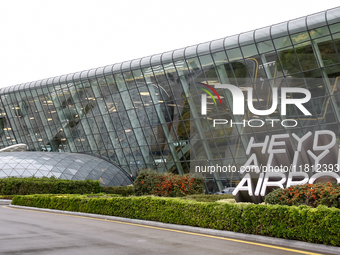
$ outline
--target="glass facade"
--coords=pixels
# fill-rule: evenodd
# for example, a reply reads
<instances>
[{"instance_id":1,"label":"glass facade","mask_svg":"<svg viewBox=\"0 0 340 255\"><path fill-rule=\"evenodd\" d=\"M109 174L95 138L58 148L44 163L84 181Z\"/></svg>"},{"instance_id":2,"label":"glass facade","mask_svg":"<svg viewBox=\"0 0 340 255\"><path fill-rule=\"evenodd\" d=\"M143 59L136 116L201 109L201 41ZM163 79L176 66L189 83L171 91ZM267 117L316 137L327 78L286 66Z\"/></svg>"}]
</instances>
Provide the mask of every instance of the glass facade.
<instances>
[{"instance_id":1,"label":"glass facade","mask_svg":"<svg viewBox=\"0 0 340 255\"><path fill-rule=\"evenodd\" d=\"M195 166L224 165L239 167L247 160L246 150L250 138L254 137L257 142L261 142L267 134L295 133L302 134L311 131L326 129L334 131L339 138L340 110L340 7L324 12L233 36L135 60L1 89L0 126L0 148L19 143L26 143L31 151L65 152L83 152L96 155L115 163L135 177L142 168L152 168L162 172L185 173L192 172ZM233 100L228 90L218 88L217 84L232 84L246 92L247 88L253 88L252 101L254 108L260 110L270 109L273 101L272 92L274 88L292 87L309 89L312 99L304 105L312 115L307 117L294 105L287 105L287 114L282 118L279 97L277 110L268 116L264 116L265 124L260 127L245 126L241 124L213 126L213 119L221 119L240 123L244 120L254 120L259 119L245 106L244 116L233 115ZM208 189L213 190L221 189L225 186L234 186L240 179L240 174L236 172L205 174ZM201 113L202 95L207 93L206 84L215 87L218 96L207 97L206 115ZM285 119L294 119L298 123L294 128L288 128L278 124ZM293 93L286 96L292 98L300 98Z\"/></svg>"}]
</instances>

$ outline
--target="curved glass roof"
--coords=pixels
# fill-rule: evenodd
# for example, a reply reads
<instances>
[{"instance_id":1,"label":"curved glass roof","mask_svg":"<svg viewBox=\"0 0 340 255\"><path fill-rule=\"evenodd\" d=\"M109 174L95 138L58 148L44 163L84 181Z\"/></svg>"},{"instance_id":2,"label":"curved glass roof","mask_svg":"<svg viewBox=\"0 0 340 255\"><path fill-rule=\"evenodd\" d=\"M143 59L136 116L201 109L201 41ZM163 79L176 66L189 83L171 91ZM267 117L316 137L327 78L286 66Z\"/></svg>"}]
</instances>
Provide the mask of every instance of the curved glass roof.
<instances>
[{"instance_id":1,"label":"curved glass roof","mask_svg":"<svg viewBox=\"0 0 340 255\"><path fill-rule=\"evenodd\" d=\"M238 48L243 46L266 41L272 39L288 36L301 32L340 22L340 7L335 8L285 22L247 32L191 46L180 49L133 60L97 68L60 76L50 78L37 81L20 84L14 86L6 87L0 89L0 94L4 94L20 90L36 87L44 87L57 82L61 83L66 83L75 82L81 79L86 79L107 74L114 74L136 69L145 68L156 65L163 64L167 64L177 60L191 58L228 49Z\"/></svg>"},{"instance_id":2,"label":"curved glass roof","mask_svg":"<svg viewBox=\"0 0 340 255\"><path fill-rule=\"evenodd\" d=\"M132 184L132 180L128 174L124 170L105 160L88 154L70 153L36 152L27 151L23 152L5 152L0 154L0 178L11 177L29 177L33 176L38 177L49 177L54 176L59 179L82 180L90 179L97 180L104 186L123 186Z\"/></svg>"},{"instance_id":3,"label":"curved glass roof","mask_svg":"<svg viewBox=\"0 0 340 255\"><path fill-rule=\"evenodd\" d=\"M26 144L20 143L21 144L17 144L9 146L8 146L2 149L0 149L0 153L9 152L25 151L26 151L28 147L27 146Z\"/></svg>"}]
</instances>

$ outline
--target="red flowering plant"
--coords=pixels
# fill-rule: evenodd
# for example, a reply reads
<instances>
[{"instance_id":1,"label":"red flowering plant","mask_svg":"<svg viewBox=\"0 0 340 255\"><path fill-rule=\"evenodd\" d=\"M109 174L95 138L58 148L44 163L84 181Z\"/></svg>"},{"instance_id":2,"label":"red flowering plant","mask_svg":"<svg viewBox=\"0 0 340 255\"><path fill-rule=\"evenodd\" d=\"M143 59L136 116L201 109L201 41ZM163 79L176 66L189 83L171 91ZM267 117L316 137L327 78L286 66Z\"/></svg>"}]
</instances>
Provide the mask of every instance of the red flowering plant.
<instances>
[{"instance_id":1,"label":"red flowering plant","mask_svg":"<svg viewBox=\"0 0 340 255\"><path fill-rule=\"evenodd\" d=\"M169 197L176 197L195 194L200 194L204 192L204 180L202 179L193 178L188 174L182 176L176 175L169 173L159 173L155 171L151 170L142 170L138 176L134 183L135 191L135 195L151 195Z\"/></svg>"},{"instance_id":2,"label":"red flowering plant","mask_svg":"<svg viewBox=\"0 0 340 255\"><path fill-rule=\"evenodd\" d=\"M319 205L325 205L329 207L335 207L340 209L340 185L336 184L326 183L318 183L316 184L309 184L293 186L285 189L276 189L268 194L265 198L265 202L269 204L290 205L307 205L312 207L316 207Z\"/></svg>"}]
</instances>

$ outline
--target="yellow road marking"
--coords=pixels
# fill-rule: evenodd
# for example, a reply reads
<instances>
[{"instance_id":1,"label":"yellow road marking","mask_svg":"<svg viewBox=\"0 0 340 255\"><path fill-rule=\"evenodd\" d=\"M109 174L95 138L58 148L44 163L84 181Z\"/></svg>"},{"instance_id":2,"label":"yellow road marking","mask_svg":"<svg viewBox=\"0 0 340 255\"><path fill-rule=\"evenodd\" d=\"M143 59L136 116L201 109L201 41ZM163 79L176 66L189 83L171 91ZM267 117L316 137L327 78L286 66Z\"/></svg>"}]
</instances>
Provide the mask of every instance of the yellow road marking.
<instances>
[{"instance_id":1,"label":"yellow road marking","mask_svg":"<svg viewBox=\"0 0 340 255\"><path fill-rule=\"evenodd\" d=\"M118 221L106 219L95 218L93 217L81 216L66 214L51 212L46 212L33 210L17 208L13 208L5 206L1 206L4 208L10 209L14 209L26 211L42 213L53 214L59 215L76 217L81 218L111 222L122 224L130 225L148 228L161 230L174 232L186 234L199 236L212 238L230 241L248 244L260 246L270 248L293 252L298 253L312 255L323 255L319 253L314 253L310 252L287 248L271 245L246 241L235 239L216 236L185 231L178 230L159 227L150 226L141 224Z\"/></svg>"}]
</instances>

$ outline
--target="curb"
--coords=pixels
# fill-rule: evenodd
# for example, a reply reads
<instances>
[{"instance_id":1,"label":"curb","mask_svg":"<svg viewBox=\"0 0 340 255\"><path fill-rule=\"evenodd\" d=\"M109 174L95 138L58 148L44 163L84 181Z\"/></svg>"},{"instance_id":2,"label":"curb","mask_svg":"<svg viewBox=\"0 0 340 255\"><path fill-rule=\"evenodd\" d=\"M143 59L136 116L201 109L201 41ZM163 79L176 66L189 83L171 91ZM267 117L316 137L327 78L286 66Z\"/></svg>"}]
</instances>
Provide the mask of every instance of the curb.
<instances>
[{"instance_id":1,"label":"curb","mask_svg":"<svg viewBox=\"0 0 340 255\"><path fill-rule=\"evenodd\" d=\"M0 205L10 205L12 201L13 200L5 199L0 199Z\"/></svg>"},{"instance_id":2,"label":"curb","mask_svg":"<svg viewBox=\"0 0 340 255\"><path fill-rule=\"evenodd\" d=\"M319 244L315 244L301 241L292 240L279 238L256 235L239 233L229 231L209 229L189 226L164 223L152 221L133 219L120 217L95 214L78 212L66 211L50 209L31 207L13 205L9 205L9 203L6 204L10 207L21 209L58 213L78 216L87 217L117 221L132 223L151 226L156 227L165 228L196 233L229 238L239 239L239 240L255 242L272 245L278 246L282 246L296 249L322 253L333 254L340 254L340 247L331 246Z\"/></svg>"}]
</instances>

